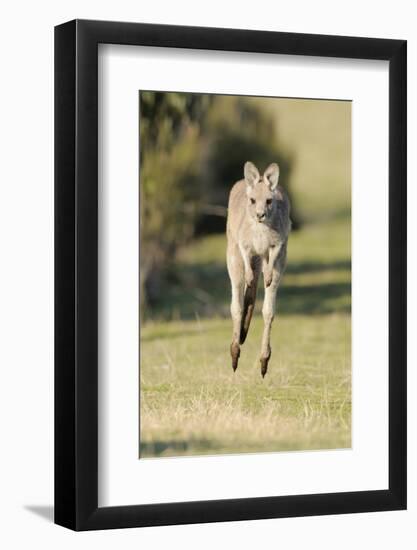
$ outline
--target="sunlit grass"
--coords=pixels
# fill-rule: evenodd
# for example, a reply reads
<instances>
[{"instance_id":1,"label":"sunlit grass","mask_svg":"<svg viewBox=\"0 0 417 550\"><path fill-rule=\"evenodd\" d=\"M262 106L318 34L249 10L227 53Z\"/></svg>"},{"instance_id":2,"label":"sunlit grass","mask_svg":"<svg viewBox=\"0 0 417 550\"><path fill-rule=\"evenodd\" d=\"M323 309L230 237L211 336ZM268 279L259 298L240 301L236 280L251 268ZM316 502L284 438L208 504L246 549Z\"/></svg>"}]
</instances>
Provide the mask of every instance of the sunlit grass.
<instances>
[{"instance_id":1,"label":"sunlit grass","mask_svg":"<svg viewBox=\"0 0 417 550\"><path fill-rule=\"evenodd\" d=\"M258 360L262 321L260 317L255 318L247 341L242 348L242 355L238 370L234 374L231 368L228 348L230 337L230 324L226 319L170 322L168 331L165 323L152 323L143 329L141 356L141 456L214 453L350 447L350 318L346 314L314 317L282 316L275 323L272 340L273 353L267 377L262 381Z\"/></svg>"}]
</instances>

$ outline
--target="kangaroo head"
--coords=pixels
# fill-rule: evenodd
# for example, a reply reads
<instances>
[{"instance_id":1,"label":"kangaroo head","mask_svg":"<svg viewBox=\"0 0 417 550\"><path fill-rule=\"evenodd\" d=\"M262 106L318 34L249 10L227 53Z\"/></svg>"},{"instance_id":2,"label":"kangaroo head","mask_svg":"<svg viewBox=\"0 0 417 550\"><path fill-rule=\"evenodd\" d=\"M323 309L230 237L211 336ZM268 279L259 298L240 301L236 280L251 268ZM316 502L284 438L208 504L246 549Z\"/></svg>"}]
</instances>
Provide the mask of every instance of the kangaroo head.
<instances>
[{"instance_id":1,"label":"kangaroo head","mask_svg":"<svg viewBox=\"0 0 417 550\"><path fill-rule=\"evenodd\" d=\"M262 223L267 223L272 217L277 207L277 201L282 200L282 196L278 189L279 170L279 166L275 163L270 164L261 177L258 170L252 162L246 162L244 166L244 177L246 182L247 200L248 213L255 222Z\"/></svg>"}]
</instances>

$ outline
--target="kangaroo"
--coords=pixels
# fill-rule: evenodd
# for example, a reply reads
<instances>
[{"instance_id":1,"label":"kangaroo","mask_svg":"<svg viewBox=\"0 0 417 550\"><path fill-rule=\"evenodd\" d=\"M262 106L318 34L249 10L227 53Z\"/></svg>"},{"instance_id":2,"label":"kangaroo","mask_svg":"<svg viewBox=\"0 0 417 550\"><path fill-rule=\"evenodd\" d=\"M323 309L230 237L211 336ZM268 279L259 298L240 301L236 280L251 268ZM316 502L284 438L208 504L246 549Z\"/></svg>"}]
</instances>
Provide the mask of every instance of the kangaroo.
<instances>
[{"instance_id":1,"label":"kangaroo","mask_svg":"<svg viewBox=\"0 0 417 550\"><path fill-rule=\"evenodd\" d=\"M290 202L283 188L278 186L279 168L276 163L269 164L262 177L253 162L246 162L244 166L244 178L233 185L229 196L227 226L227 266L231 284L232 297L231 302L231 313L233 324L233 336L230 349L233 371L237 369L240 352L240 346L246 339L255 304L258 280L261 270L264 278L265 293L262 311L264 323L260 360L262 378L266 374L271 354L270 339L271 327L275 312L277 290L286 266L288 237L291 229L290 212Z\"/></svg>"}]
</instances>

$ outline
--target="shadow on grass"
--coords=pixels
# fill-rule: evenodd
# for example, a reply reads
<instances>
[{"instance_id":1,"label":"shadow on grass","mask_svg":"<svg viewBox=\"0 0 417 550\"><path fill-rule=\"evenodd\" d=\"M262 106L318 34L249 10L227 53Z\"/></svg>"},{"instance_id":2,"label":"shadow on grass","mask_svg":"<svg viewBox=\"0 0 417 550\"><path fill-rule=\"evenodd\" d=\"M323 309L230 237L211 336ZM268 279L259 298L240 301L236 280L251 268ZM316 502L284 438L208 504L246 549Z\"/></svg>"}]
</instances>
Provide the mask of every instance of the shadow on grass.
<instances>
[{"instance_id":1,"label":"shadow on grass","mask_svg":"<svg viewBox=\"0 0 417 550\"><path fill-rule=\"evenodd\" d=\"M346 260L346 261L339 260L341 261L326 262L326 263L308 261L293 263L289 263L286 270L286 274L304 274L321 272L332 271L351 271L351 262Z\"/></svg>"},{"instance_id":2,"label":"shadow on grass","mask_svg":"<svg viewBox=\"0 0 417 550\"><path fill-rule=\"evenodd\" d=\"M160 440L149 442L140 442L140 458L160 457L165 455L168 456L173 456L177 453L182 454L187 453L187 451L198 449L201 452L206 452L216 447L212 441L204 439L195 440L194 438L189 440Z\"/></svg>"},{"instance_id":3,"label":"shadow on grass","mask_svg":"<svg viewBox=\"0 0 417 550\"><path fill-rule=\"evenodd\" d=\"M166 326L162 329L158 330L158 329L154 330L149 334L141 334L141 342L150 342L156 340L160 340L167 339L172 340L177 338L181 338L194 335L199 332L199 329L193 330L186 330L181 327L174 330L174 329L167 331ZM188 318L182 317L185 321Z\"/></svg>"},{"instance_id":4,"label":"shadow on grass","mask_svg":"<svg viewBox=\"0 0 417 550\"><path fill-rule=\"evenodd\" d=\"M316 438L314 442L296 441L292 439L266 442L264 444L256 443L226 443L220 440L197 439L183 440L159 440L151 442L141 442L140 447L140 459L189 456L205 456L209 455L214 456L227 454L270 453L317 450L340 449L347 449L351 448L350 436L342 435L335 439L331 439L327 436L323 436Z\"/></svg>"},{"instance_id":5,"label":"shadow on grass","mask_svg":"<svg viewBox=\"0 0 417 550\"><path fill-rule=\"evenodd\" d=\"M228 317L230 313L230 282L225 264L217 262L180 264L168 273L160 293L160 298L149 310L148 315L150 319L179 320L213 317ZM350 312L351 286L349 282L328 282L328 277L321 283L319 277L314 284L286 284L285 275L278 294L278 308L281 313L288 314L325 314L337 312L342 313ZM343 271L350 272L351 265L349 261L316 262L307 261L288 264L287 275L315 274L322 273L324 277L329 271ZM258 290L258 302L263 299L263 286L261 278Z\"/></svg>"},{"instance_id":6,"label":"shadow on grass","mask_svg":"<svg viewBox=\"0 0 417 550\"><path fill-rule=\"evenodd\" d=\"M288 314L325 314L337 312L340 313L349 313L351 309L350 305L351 287L350 283L321 283L323 284L296 286L283 284L278 299L278 308L281 313Z\"/></svg>"}]
</instances>

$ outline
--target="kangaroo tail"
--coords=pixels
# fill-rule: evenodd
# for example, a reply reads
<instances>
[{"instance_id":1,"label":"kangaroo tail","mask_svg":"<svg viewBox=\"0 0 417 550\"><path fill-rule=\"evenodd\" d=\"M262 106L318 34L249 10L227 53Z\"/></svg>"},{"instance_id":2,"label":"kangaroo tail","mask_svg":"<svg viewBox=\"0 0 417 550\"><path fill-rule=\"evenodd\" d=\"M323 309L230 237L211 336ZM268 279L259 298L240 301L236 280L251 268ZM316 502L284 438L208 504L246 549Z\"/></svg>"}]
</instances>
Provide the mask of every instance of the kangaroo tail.
<instances>
[{"instance_id":1,"label":"kangaroo tail","mask_svg":"<svg viewBox=\"0 0 417 550\"><path fill-rule=\"evenodd\" d=\"M240 334L240 344L244 344L248 332L251 320L255 305L257 289L257 278L255 278L251 285L245 288L243 310Z\"/></svg>"}]
</instances>

